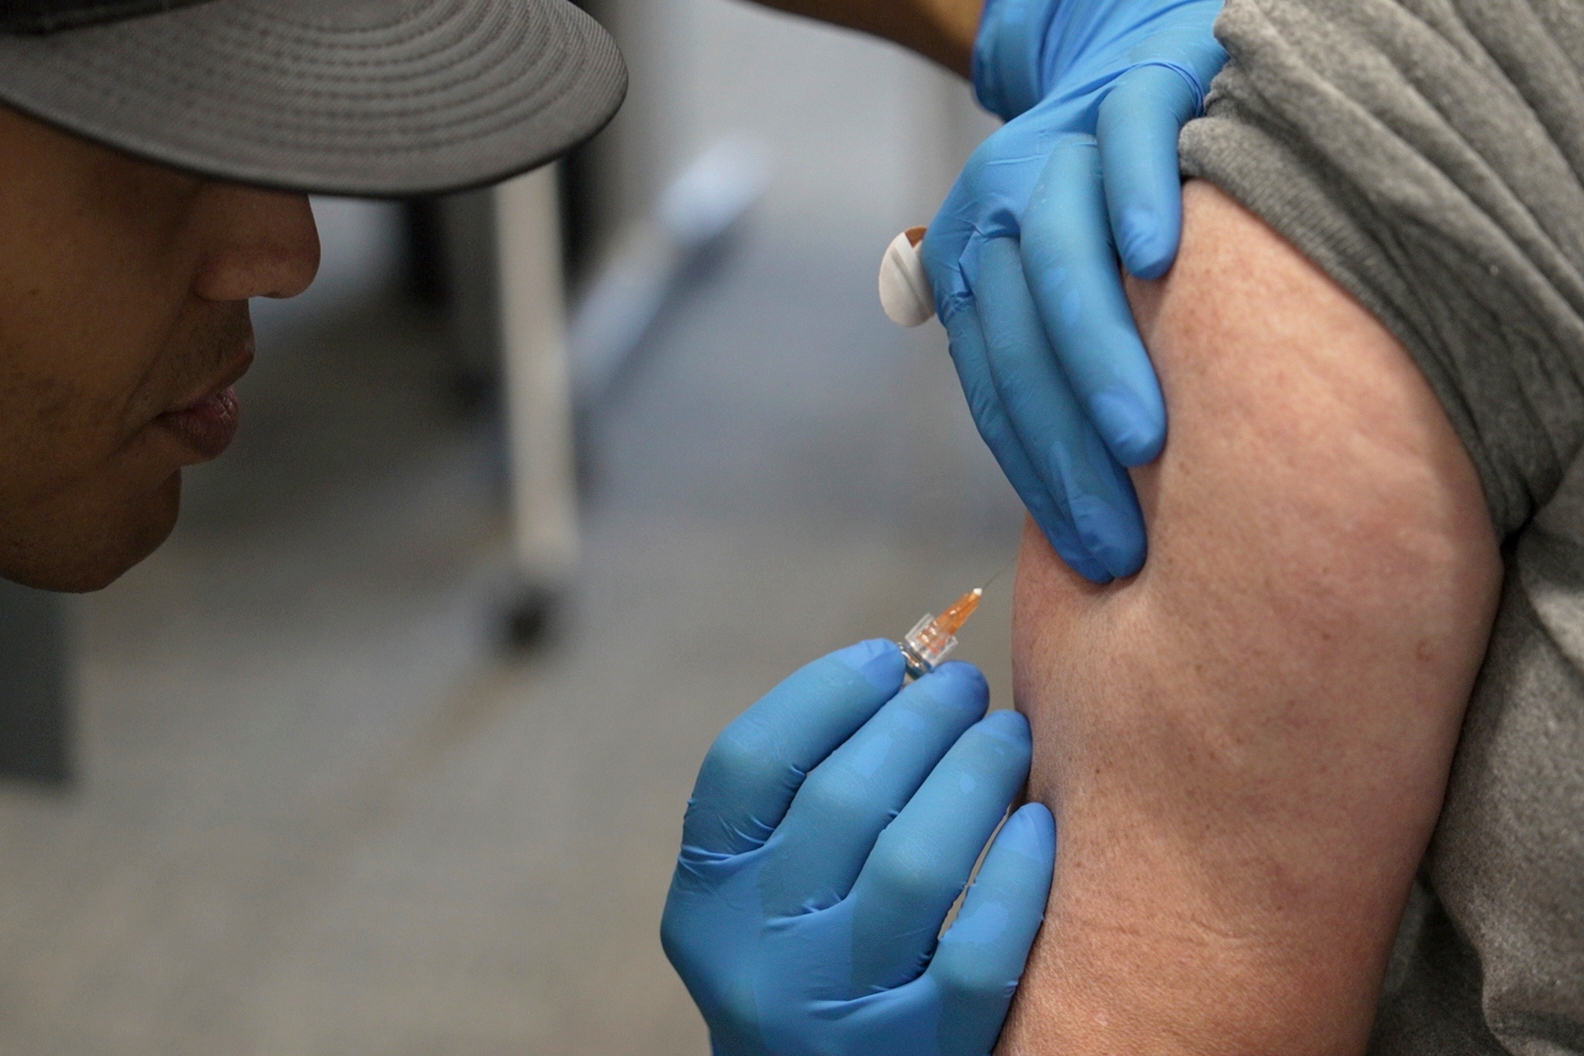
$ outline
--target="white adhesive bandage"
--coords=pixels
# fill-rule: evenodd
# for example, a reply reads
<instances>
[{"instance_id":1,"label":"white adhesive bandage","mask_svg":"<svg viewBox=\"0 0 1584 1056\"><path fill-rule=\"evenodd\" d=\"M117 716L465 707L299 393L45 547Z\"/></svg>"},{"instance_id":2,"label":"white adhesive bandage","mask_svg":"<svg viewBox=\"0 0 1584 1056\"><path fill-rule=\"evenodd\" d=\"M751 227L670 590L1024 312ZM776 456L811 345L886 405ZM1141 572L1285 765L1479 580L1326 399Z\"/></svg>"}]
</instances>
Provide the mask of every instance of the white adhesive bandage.
<instances>
[{"instance_id":1,"label":"white adhesive bandage","mask_svg":"<svg viewBox=\"0 0 1584 1056\"><path fill-rule=\"evenodd\" d=\"M885 252L879 274L879 297L885 314L894 322L903 327L917 327L935 316L933 292L918 249L926 229L916 226L898 235Z\"/></svg>"}]
</instances>

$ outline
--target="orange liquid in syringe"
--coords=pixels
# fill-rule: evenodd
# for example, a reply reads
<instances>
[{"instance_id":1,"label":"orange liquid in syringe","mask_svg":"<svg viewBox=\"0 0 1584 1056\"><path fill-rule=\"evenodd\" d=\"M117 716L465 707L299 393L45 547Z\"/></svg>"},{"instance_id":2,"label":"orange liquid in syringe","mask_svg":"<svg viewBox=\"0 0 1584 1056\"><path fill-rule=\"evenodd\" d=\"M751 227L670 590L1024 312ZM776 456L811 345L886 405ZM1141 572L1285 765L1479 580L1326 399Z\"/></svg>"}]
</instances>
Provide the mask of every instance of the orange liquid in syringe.
<instances>
[{"instance_id":1,"label":"orange liquid in syringe","mask_svg":"<svg viewBox=\"0 0 1584 1056\"><path fill-rule=\"evenodd\" d=\"M964 625L980 603L983 595L983 588L975 588L958 599L919 633L914 644L926 655L932 651L931 647L950 638Z\"/></svg>"},{"instance_id":2,"label":"orange liquid in syringe","mask_svg":"<svg viewBox=\"0 0 1584 1056\"><path fill-rule=\"evenodd\" d=\"M976 609L983 597L983 588L975 588L959 598L936 619L935 628L944 636L953 635L961 628Z\"/></svg>"}]
</instances>

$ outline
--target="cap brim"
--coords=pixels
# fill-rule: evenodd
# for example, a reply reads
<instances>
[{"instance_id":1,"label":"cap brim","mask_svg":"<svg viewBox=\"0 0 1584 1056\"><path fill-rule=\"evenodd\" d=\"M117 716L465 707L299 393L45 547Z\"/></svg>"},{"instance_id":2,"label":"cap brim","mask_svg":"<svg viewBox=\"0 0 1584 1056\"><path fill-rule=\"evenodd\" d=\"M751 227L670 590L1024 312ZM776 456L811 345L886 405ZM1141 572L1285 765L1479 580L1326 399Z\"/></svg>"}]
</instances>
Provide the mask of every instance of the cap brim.
<instances>
[{"instance_id":1,"label":"cap brim","mask_svg":"<svg viewBox=\"0 0 1584 1056\"><path fill-rule=\"evenodd\" d=\"M612 39L597 23L565 0L212 0L169 12L39 36L0 36L0 101L52 124L132 154L209 176L293 191L384 197L439 193L487 184L541 165L591 137L611 119L627 91L626 69Z\"/></svg>"}]
</instances>

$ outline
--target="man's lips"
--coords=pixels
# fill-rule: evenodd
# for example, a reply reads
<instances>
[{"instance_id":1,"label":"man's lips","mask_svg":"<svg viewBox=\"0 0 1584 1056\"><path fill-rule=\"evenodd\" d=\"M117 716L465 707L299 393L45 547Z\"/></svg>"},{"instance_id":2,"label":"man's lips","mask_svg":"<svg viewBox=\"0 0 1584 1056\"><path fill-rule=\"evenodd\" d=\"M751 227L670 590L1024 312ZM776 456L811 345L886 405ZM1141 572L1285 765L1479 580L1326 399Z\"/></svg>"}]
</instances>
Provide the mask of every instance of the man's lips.
<instances>
[{"instance_id":1,"label":"man's lips","mask_svg":"<svg viewBox=\"0 0 1584 1056\"><path fill-rule=\"evenodd\" d=\"M162 414L156 421L174 433L204 461L215 458L224 452L235 436L240 420L240 404L233 386L227 387L186 408Z\"/></svg>"},{"instance_id":2,"label":"man's lips","mask_svg":"<svg viewBox=\"0 0 1584 1056\"><path fill-rule=\"evenodd\" d=\"M204 461L218 457L229 445L237 432L240 416L240 404L233 385L247 370L253 358L250 350L226 375L205 393L158 417L156 422L171 431Z\"/></svg>"}]
</instances>

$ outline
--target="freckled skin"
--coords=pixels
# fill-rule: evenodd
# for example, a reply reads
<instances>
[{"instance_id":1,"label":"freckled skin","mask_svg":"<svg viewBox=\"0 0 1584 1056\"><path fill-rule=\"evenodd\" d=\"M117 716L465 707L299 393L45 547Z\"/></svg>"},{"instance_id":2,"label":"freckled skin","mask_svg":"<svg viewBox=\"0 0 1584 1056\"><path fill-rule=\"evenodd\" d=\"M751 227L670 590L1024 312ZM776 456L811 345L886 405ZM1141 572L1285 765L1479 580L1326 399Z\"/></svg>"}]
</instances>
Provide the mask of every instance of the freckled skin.
<instances>
[{"instance_id":1,"label":"freckled skin","mask_svg":"<svg viewBox=\"0 0 1584 1056\"><path fill-rule=\"evenodd\" d=\"M1029 793L1051 807L1058 821L1058 862L1048 915L999 1050L1004 1056L1197 1053L1271 1055L1363 1052L1391 939L1438 812L1456 738L1496 605L1502 566L1475 472L1428 386L1400 345L1367 312L1256 218L1206 183L1185 187L1185 229L1179 261L1163 280L1131 283L1129 295L1166 395L1172 426L1163 457L1133 474L1150 532L1149 560L1136 578L1098 587L1067 569L1033 528L1026 529L1015 588L1014 655L1017 706L1029 716L1036 746Z\"/></svg>"},{"instance_id":2,"label":"freckled skin","mask_svg":"<svg viewBox=\"0 0 1584 1056\"><path fill-rule=\"evenodd\" d=\"M253 296L291 296L308 286L318 265L318 241L305 198L199 179L88 143L0 106L0 576L45 589L84 591L103 587L157 547L171 531L179 508L181 467L202 459L155 419L192 401L251 358L252 336L246 301Z\"/></svg>"}]
</instances>

